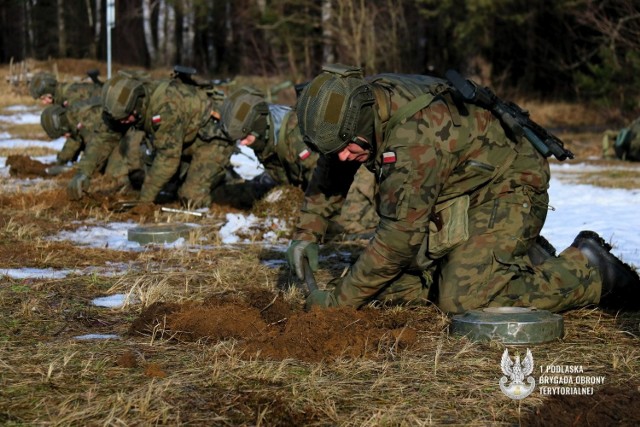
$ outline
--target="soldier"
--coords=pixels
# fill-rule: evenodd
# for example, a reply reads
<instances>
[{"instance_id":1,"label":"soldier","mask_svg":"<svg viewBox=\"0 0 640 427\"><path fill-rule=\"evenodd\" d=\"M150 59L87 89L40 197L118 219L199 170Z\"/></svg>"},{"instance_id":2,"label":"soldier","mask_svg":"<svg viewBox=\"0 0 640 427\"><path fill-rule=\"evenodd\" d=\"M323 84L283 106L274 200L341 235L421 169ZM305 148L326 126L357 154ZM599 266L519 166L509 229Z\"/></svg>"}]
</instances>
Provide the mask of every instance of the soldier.
<instances>
[{"instance_id":1,"label":"soldier","mask_svg":"<svg viewBox=\"0 0 640 427\"><path fill-rule=\"evenodd\" d=\"M64 83L58 82L55 76L50 73L41 72L35 74L29 84L29 93L35 99L40 99L43 105L58 104L56 105L67 106L71 103L91 98L96 96L100 96L101 89L101 85L95 82L89 83L84 82Z\"/></svg>"},{"instance_id":2,"label":"soldier","mask_svg":"<svg viewBox=\"0 0 640 427\"><path fill-rule=\"evenodd\" d=\"M299 187L304 190L307 188L319 156L308 148L304 143L298 127L298 120L294 110L287 106L267 103L264 94L250 87L245 87L236 91L226 98L222 106L220 123L223 130L229 138L251 148L270 176L279 185L287 184ZM373 208L373 175L364 169L357 177L339 218L340 230L349 234L363 234L375 227L377 217Z\"/></svg>"},{"instance_id":3,"label":"soldier","mask_svg":"<svg viewBox=\"0 0 640 427\"><path fill-rule=\"evenodd\" d=\"M550 174L547 160L523 137L508 137L499 119L482 107L461 101L461 97L446 81L425 76L386 74L364 78L360 70L336 64L328 67L307 86L298 102L298 119L305 142L322 154L305 197L294 238L287 251L288 261L299 277L303 277L304 257L313 269L317 269L318 242L326 227L325 217L338 207L361 163L376 172L379 221L373 240L332 291L313 291L307 298L307 306L362 306L373 300L391 303L419 303L428 301L431 284L437 289L439 307L446 312L455 313L487 306L528 306L557 311L594 304L615 308L637 308L640 304L640 282L637 272L611 254L610 247L593 231L580 232L572 244L558 256L549 253L534 263L530 254L546 218Z\"/></svg>"},{"instance_id":4,"label":"soldier","mask_svg":"<svg viewBox=\"0 0 640 427\"><path fill-rule=\"evenodd\" d=\"M150 165L145 172L139 196L141 202L156 202L162 188L175 179L181 183L177 194L183 202L191 207L209 206L211 202L211 190L223 181L226 169L230 164L230 157L233 152L233 146L218 130L218 101L209 91L197 86L184 83L177 79L158 81L144 81L126 73L120 72L104 85L102 94L104 114L112 122L143 129L150 144L147 148Z\"/></svg>"},{"instance_id":5,"label":"soldier","mask_svg":"<svg viewBox=\"0 0 640 427\"><path fill-rule=\"evenodd\" d=\"M113 130L105 124L102 118L102 104L100 98L90 98L92 99L74 103L66 108L59 105L51 105L46 107L41 114L41 125L50 138L68 137L67 141L71 140L79 143L78 151L83 151L83 155L77 165L77 172L68 185L67 192L70 200L80 200L89 186L92 175L96 172L102 172L107 176L113 177L118 183L124 185L128 182L126 165L118 147L123 134ZM71 155L71 150L64 151L68 148L66 142L63 150L59 153L57 158L59 162ZM74 159L78 156L76 152Z\"/></svg>"},{"instance_id":6,"label":"soldier","mask_svg":"<svg viewBox=\"0 0 640 427\"><path fill-rule=\"evenodd\" d=\"M640 161L640 118L636 118L628 127L624 128L617 132L610 130L604 132L603 139L603 153L605 159L618 159L632 161Z\"/></svg>"}]
</instances>

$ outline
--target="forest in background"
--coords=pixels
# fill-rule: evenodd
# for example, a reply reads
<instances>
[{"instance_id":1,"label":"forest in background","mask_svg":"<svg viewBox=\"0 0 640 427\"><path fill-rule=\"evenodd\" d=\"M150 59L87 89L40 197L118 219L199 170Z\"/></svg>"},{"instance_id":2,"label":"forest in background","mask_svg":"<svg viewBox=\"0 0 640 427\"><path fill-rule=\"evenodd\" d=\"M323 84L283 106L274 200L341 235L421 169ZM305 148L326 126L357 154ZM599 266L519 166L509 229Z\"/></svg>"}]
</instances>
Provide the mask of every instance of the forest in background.
<instances>
[{"instance_id":1,"label":"forest in background","mask_svg":"<svg viewBox=\"0 0 640 427\"><path fill-rule=\"evenodd\" d=\"M180 64L196 68L201 75L228 77L236 75L278 75L296 82L306 81L317 73L323 63L336 62L361 65L369 75L382 72L425 73L440 76L449 68L456 68L487 85L549 99L599 103L637 112L640 90L640 2L636 0L231 0L0 0L0 62L19 61L28 58L82 58L103 60L107 57L105 20L107 1L115 1L116 24L112 31L112 58L115 63L152 68Z\"/></svg>"}]
</instances>

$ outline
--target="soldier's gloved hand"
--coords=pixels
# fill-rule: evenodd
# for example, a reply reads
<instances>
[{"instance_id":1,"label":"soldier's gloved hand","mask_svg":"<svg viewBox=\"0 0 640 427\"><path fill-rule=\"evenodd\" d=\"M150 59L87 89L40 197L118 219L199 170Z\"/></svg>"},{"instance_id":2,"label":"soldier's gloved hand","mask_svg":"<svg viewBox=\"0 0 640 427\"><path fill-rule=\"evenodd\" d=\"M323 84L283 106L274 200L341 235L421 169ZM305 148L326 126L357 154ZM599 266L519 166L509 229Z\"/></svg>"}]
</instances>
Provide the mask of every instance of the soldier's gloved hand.
<instances>
[{"instance_id":1,"label":"soldier's gloved hand","mask_svg":"<svg viewBox=\"0 0 640 427\"><path fill-rule=\"evenodd\" d=\"M90 182L90 178L84 174L79 172L69 181L67 188L67 194L70 200L79 200L82 198L85 191L89 186Z\"/></svg>"},{"instance_id":2,"label":"soldier's gloved hand","mask_svg":"<svg viewBox=\"0 0 640 427\"><path fill-rule=\"evenodd\" d=\"M308 311L314 306L325 308L330 307L334 307L338 306L338 303L333 292L325 290L313 290L307 297L305 303L305 310Z\"/></svg>"},{"instance_id":3,"label":"soldier's gloved hand","mask_svg":"<svg viewBox=\"0 0 640 427\"><path fill-rule=\"evenodd\" d=\"M295 270L297 276L300 280L304 280L303 258L307 258L310 267L313 272L318 271L318 257L319 247L317 243L311 241L299 240L293 240L287 250L287 260L290 268Z\"/></svg>"}]
</instances>

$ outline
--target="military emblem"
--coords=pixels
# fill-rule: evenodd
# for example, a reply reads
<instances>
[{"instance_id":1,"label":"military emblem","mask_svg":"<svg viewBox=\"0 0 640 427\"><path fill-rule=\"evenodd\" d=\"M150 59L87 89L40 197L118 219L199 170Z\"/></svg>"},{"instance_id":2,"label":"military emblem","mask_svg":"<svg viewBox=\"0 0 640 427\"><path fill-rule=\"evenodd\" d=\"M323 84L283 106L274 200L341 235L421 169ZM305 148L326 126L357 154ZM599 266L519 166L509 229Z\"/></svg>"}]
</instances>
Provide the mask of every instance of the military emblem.
<instances>
[{"instance_id":1,"label":"military emblem","mask_svg":"<svg viewBox=\"0 0 640 427\"><path fill-rule=\"evenodd\" d=\"M501 362L501 368L505 376L501 377L499 382L500 388L504 394L513 399L521 400L531 394L535 387L535 379L529 375L533 372L534 364L533 357L531 351L527 348L526 356L521 363L519 354L515 356L515 361L511 360L507 349L504 350ZM527 385L524 381L526 377Z\"/></svg>"}]
</instances>

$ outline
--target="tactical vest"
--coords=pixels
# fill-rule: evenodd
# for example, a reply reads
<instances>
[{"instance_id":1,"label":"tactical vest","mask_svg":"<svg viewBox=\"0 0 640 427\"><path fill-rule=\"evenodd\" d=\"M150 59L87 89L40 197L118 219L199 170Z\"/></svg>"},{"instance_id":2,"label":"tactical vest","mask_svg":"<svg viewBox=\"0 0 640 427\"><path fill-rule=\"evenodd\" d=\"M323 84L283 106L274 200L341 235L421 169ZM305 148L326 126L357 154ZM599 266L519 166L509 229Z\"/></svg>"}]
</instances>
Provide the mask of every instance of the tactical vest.
<instances>
[{"instance_id":1,"label":"tactical vest","mask_svg":"<svg viewBox=\"0 0 640 427\"><path fill-rule=\"evenodd\" d=\"M147 109L151 108L155 108L159 105L163 105L166 101L167 92L170 86L183 95L182 99L183 101L180 105L180 109L189 109L200 114L193 120L195 121L188 124L187 129L189 133L185 137L185 141L192 141L196 136L201 128L212 118L211 113L214 101L204 92L191 85L187 85L176 80L167 80L160 83L151 95ZM154 128L153 115L146 112L144 129L150 134Z\"/></svg>"},{"instance_id":2,"label":"tactical vest","mask_svg":"<svg viewBox=\"0 0 640 427\"><path fill-rule=\"evenodd\" d=\"M102 110L102 105L101 98L97 96L72 103L68 108L68 118L71 129L70 129L72 136L77 137L80 129L79 127L82 122L87 122L87 119L93 125L101 122Z\"/></svg>"},{"instance_id":3,"label":"tactical vest","mask_svg":"<svg viewBox=\"0 0 640 427\"><path fill-rule=\"evenodd\" d=\"M93 83L64 83L62 84L58 84L54 98L55 103L66 107L74 103L94 97L100 97L102 88L101 86Z\"/></svg>"}]
</instances>

